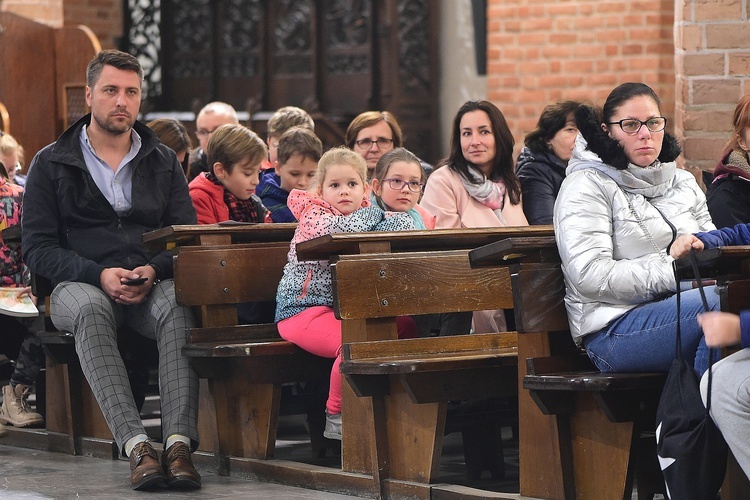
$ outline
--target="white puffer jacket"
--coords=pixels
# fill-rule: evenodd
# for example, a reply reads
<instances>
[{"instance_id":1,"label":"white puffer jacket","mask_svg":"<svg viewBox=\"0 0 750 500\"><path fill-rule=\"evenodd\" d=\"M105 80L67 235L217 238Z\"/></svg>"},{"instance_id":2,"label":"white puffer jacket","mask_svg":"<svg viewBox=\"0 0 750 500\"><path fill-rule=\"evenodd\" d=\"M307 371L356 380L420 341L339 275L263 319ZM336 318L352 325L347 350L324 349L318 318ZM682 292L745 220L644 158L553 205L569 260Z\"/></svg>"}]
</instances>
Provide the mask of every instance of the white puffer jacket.
<instances>
[{"instance_id":1,"label":"white puffer jacket","mask_svg":"<svg viewBox=\"0 0 750 500\"><path fill-rule=\"evenodd\" d=\"M662 163L658 160L646 169L630 164L627 169L619 170L603 162L596 154L586 150L586 142L580 134L554 209L554 227L566 285L566 305L572 336L577 345L581 345L584 336L599 330L637 305L677 291L671 261L667 249L677 235L714 229L703 193L690 173L676 168L675 162ZM674 232L665 218L675 227Z\"/></svg>"}]
</instances>

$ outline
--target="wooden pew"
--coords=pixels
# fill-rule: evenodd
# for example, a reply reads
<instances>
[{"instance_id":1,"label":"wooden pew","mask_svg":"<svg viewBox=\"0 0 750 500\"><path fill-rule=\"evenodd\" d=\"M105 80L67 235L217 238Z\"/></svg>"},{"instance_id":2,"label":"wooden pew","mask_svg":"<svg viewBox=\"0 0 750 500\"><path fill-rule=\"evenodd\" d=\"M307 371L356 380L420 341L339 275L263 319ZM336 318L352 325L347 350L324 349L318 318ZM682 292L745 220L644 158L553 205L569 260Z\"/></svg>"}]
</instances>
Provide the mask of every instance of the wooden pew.
<instances>
[{"instance_id":1,"label":"wooden pew","mask_svg":"<svg viewBox=\"0 0 750 500\"><path fill-rule=\"evenodd\" d=\"M348 255L358 255L365 258L386 252L394 253L429 252L433 255L452 250L463 250L466 256L469 249L495 241L514 236L552 235L551 225L530 227L485 228L377 233L331 234L302 243L297 247L299 259L328 259L337 265ZM368 398L359 398L346 383L343 388L343 433L342 466L345 472L373 475L374 488L379 492L382 485L373 459L376 455L373 434L358 432L358 427L350 428L346 422L366 422L370 429L373 411ZM341 310L343 343L396 339L395 320L387 317L370 317L358 319L347 319ZM424 305L426 297L435 290L430 290L421 299L420 305ZM336 288L341 288L341 280L337 280ZM432 492L436 491L436 486L432 485ZM339 293L340 298L346 294Z\"/></svg>"},{"instance_id":2,"label":"wooden pew","mask_svg":"<svg viewBox=\"0 0 750 500\"><path fill-rule=\"evenodd\" d=\"M37 405L45 407L45 429L5 427L11 431L4 444L14 446L76 454L85 454L114 458L118 455L111 433L81 371L74 348L72 334L57 331L53 329L36 333L46 352L45 381L37 387ZM32 275L32 292L37 298L43 312L49 311L48 297L52 290L48 280ZM4 242L22 242L22 228L20 224L3 230L2 234ZM50 322L47 316L45 323Z\"/></svg>"},{"instance_id":3,"label":"wooden pew","mask_svg":"<svg viewBox=\"0 0 750 500\"><path fill-rule=\"evenodd\" d=\"M383 497L394 494L408 481L427 485L436 482L446 420L448 401L515 395L517 388L517 359L515 333L501 333L415 339L344 343L341 370L357 396L371 398L372 413L367 416L371 426L357 433L360 440L373 442L376 479ZM481 309L508 308L512 305L509 277L503 269L477 271L470 268L466 251L446 251L343 256L332 266L335 284L334 309L343 321L382 319L394 324L396 316L424 313L453 312ZM344 403L343 423L347 427L348 407ZM352 444L352 440L344 442L344 448Z\"/></svg>"},{"instance_id":4,"label":"wooden pew","mask_svg":"<svg viewBox=\"0 0 750 500\"><path fill-rule=\"evenodd\" d=\"M564 303L565 287L554 238L508 239L470 252L471 263L478 267L502 264L510 265L517 328L519 332L519 357L526 362L519 362L519 457L521 472L521 495L554 499L573 498L629 498L635 475L636 456L643 449L643 456L649 456L641 444L641 430L653 428L653 415L666 374L601 374L592 365L583 351L575 347L570 336ZM652 490L661 491L660 477L647 474L646 466L639 476L639 494ZM651 470L657 467L654 454Z\"/></svg>"},{"instance_id":5,"label":"wooden pew","mask_svg":"<svg viewBox=\"0 0 750 500\"><path fill-rule=\"evenodd\" d=\"M255 380L250 372L257 367L253 362L259 353L260 340L268 340L276 352L277 357L301 354L275 337L268 339L257 337L250 342L239 342L247 339L248 331L243 327L236 326L235 302L250 298L239 294L238 272L230 263L235 257L218 260L225 263L222 279L231 286L217 287L217 282L200 282L194 277L201 266L198 252L202 250L225 252L248 242L269 244L282 239L278 233L279 225L259 225L250 226L219 227L215 226L173 226L145 235L143 240L156 248L176 247L175 271L179 300L184 303L200 303L201 331L193 331L191 345L185 349L207 376L233 380L222 385L232 391L245 389L250 382L262 387L262 379ZM273 450L267 437L273 434L272 418L267 424L252 423L255 429L269 429L261 432L246 430L243 435L230 434L217 440L215 449L221 448L221 472L227 472L229 463L233 473L258 478L297 484L311 488L371 495L381 487L374 485L372 475L350 470L338 471L280 460L268 460L231 455L232 453L270 457ZM412 234L394 233L377 233L341 234L324 243L338 245L336 253L369 253L376 249L414 251L436 247L440 249L462 248L467 268L466 254L469 248L512 234L551 234L551 227L541 228L505 228L511 231L479 230L453 231L419 231ZM223 412L234 419L227 392L218 381L214 389L201 392L202 402L201 411L202 421L218 422L205 408L224 407ZM213 304L206 296L189 298L188 287L197 294L204 293L203 288L227 291ZM306 242L321 255L330 256L330 249L320 248L317 243ZM226 336L212 346L208 342L218 331ZM200 424L202 442L207 427ZM367 468L371 463L371 458L364 458ZM382 325L390 326L389 321L380 321ZM211 401L212 390L217 402ZM456 491L452 486L444 491ZM329 369L317 371L327 374ZM358 426L351 426L354 433ZM189 283L186 289L181 283ZM392 334L395 339L395 323ZM415 235L427 240L421 241Z\"/></svg>"},{"instance_id":6,"label":"wooden pew","mask_svg":"<svg viewBox=\"0 0 750 500\"><path fill-rule=\"evenodd\" d=\"M296 223L288 224L245 224L228 221L224 223L208 225L172 225L144 234L143 241L150 248L155 250L170 249L176 254L188 249L192 251L202 248L248 244L275 243L288 246L296 228ZM183 261L193 267L178 278L175 271L175 287L179 302L183 300L196 304L196 318L202 328L220 328L236 326L238 322L237 311L237 303L243 302L243 294L248 294L248 288L241 285L249 282L248 275L239 274L235 266L243 264L220 259L211 261L213 272L218 271L222 279L228 279L220 289L212 288L210 292L221 290L221 297L215 297L205 304L199 302L201 297L189 294L194 293L200 294L209 275L199 262L190 261L186 257ZM215 406L206 380L202 380L199 419L199 433L201 441L201 450L212 452L219 451L219 444L216 423ZM280 272L277 268L273 273L277 282L263 289L266 293L266 297L270 296L269 290L277 286ZM278 252L271 262L275 265L281 264Z\"/></svg>"},{"instance_id":7,"label":"wooden pew","mask_svg":"<svg viewBox=\"0 0 750 500\"><path fill-rule=\"evenodd\" d=\"M236 305L243 302L275 301L277 287L287 260L289 242L180 247L174 262L177 303L200 308L204 326L191 330L189 344L183 349L201 378L207 379L215 413L212 431L217 433L221 472L228 473L228 456L261 459L273 458L282 387L283 383L299 381L328 381L332 361L312 355L280 337L275 324L236 325ZM318 427L311 426L313 441L318 448L322 444L323 405L311 415L311 423L318 415ZM205 324L212 320L233 316L235 325L213 326Z\"/></svg>"},{"instance_id":8,"label":"wooden pew","mask_svg":"<svg viewBox=\"0 0 750 500\"><path fill-rule=\"evenodd\" d=\"M521 483L521 494L545 498L630 498L634 477L637 477L639 499L650 498L656 493L663 493L663 483L656 458L653 432L656 408L666 377L665 373L602 374L592 365L583 350L572 349L564 306L564 282L559 265L552 261L542 262L554 247L554 241L530 238L525 240L506 240L471 252L473 265L496 265L501 262L517 261L511 268L517 325L519 332L519 355L526 358L526 372L520 380L528 392L519 394L520 417L519 450L522 472L527 463L542 463L547 469L547 477L539 483L556 485L556 489L529 493L532 485ZM747 270L746 252L731 249L721 263L712 263L714 272L736 277ZM747 304L746 294L725 292L734 284L729 283L722 295L735 298L731 307L738 307L737 300ZM743 498L740 487L733 478L734 493L730 498ZM530 401L537 405L547 417L535 416ZM546 435L545 442L526 438L533 433ZM722 492L722 498L731 496L727 490ZM727 298L722 308L730 307ZM550 451L550 442L556 443Z\"/></svg>"},{"instance_id":9,"label":"wooden pew","mask_svg":"<svg viewBox=\"0 0 750 500\"><path fill-rule=\"evenodd\" d=\"M46 431L39 437L40 443L34 447L57 451L111 458L117 458L119 453L99 407L82 373L74 347L73 335L49 329L39 335L47 353L47 373L46 394L47 408ZM236 225L227 224L202 226L170 226L144 235L144 242L153 249L174 248L178 246L190 247L203 245L277 241L290 241L297 224L280 224ZM218 448L213 405L206 386L202 391L201 410L199 420L203 445L208 449L214 450ZM198 315L205 326L237 325L236 304L228 305L212 304L201 309ZM36 276L33 283L35 294L43 300L52 292L48 281ZM199 270L184 280L198 289L207 279ZM236 274L235 282L243 277Z\"/></svg>"}]
</instances>

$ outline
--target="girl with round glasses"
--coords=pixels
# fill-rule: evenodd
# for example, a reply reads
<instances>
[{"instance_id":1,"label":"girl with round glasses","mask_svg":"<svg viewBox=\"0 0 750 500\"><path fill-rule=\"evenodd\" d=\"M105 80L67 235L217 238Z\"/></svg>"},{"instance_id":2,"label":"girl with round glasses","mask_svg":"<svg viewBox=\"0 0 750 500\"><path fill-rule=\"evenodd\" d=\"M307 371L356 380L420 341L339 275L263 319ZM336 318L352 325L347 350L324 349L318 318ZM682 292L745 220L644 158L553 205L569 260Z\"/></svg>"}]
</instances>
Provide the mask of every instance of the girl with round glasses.
<instances>
[{"instance_id":1,"label":"girl with round glasses","mask_svg":"<svg viewBox=\"0 0 750 500\"><path fill-rule=\"evenodd\" d=\"M703 308L698 290L687 290L681 297L681 315L678 320L676 309L676 286L669 249L678 235L714 229L702 191L691 174L676 167L675 160L681 151L679 144L665 129L666 121L661 112L659 99L653 90L643 83L625 83L612 90L601 110L582 105L574 112L579 133L555 206L554 228L566 286L566 305L571 332L577 345L584 347L594 364L603 372L668 371L674 356L676 321L681 321L683 354L699 374L707 369L708 349L696 316ZM718 310L719 300L715 287L706 287L709 309Z\"/></svg>"},{"instance_id":2,"label":"girl with round glasses","mask_svg":"<svg viewBox=\"0 0 750 500\"><path fill-rule=\"evenodd\" d=\"M371 202L386 211L401 212L407 212L414 220L416 229L431 229L435 227L435 216L417 204L421 196L426 176L417 157L405 148L397 148L382 156L377 163L373 173L371 195Z\"/></svg>"}]
</instances>

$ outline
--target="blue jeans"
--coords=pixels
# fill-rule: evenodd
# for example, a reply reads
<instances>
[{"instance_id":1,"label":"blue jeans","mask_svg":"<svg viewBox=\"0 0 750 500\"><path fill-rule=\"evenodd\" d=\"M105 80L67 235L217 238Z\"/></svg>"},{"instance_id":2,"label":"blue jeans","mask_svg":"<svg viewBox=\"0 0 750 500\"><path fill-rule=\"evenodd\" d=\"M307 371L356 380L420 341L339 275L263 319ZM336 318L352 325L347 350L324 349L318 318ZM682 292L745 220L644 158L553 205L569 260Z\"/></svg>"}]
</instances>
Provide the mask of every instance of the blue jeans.
<instances>
[{"instance_id":1,"label":"blue jeans","mask_svg":"<svg viewBox=\"0 0 750 500\"><path fill-rule=\"evenodd\" d=\"M587 335L584 339L584 345L590 358L601 372L664 372L668 371L675 356L677 309L677 296L673 295L667 298L643 304L629 311L598 332ZM697 322L696 315L704 311L698 288L681 292L681 303L680 320L683 357L688 363L692 363L699 376L708 369L708 358L709 350L705 343L703 333ZM704 288L710 311L719 310L720 305L717 287L713 286Z\"/></svg>"}]
</instances>

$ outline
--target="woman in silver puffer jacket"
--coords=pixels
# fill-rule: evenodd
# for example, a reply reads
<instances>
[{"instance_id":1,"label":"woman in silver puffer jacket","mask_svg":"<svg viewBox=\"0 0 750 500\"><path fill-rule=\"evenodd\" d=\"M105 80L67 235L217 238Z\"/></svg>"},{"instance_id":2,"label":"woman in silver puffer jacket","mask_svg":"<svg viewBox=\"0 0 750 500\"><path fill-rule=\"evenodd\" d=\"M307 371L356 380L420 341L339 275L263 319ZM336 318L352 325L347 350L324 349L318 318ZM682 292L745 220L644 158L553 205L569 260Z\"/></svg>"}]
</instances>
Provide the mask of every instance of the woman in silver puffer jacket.
<instances>
[{"instance_id":1,"label":"woman in silver puffer jacket","mask_svg":"<svg viewBox=\"0 0 750 500\"><path fill-rule=\"evenodd\" d=\"M681 151L676 139L665 131L666 119L661 115L659 99L651 88L641 83L626 83L611 91L601 112L586 105L576 109L576 123L580 133L555 205L554 227L566 285L566 304L571 332L576 343L586 348L588 355L602 372L668 371L674 356L676 325L676 287L669 247L678 235L714 229L706 204L705 197L691 174L676 167L675 160ZM703 308L697 289L681 294L681 314L682 348L686 360L692 360L699 374L707 369L708 350L695 317ZM710 309L719 309L719 298L714 286L706 289Z\"/></svg>"}]
</instances>

